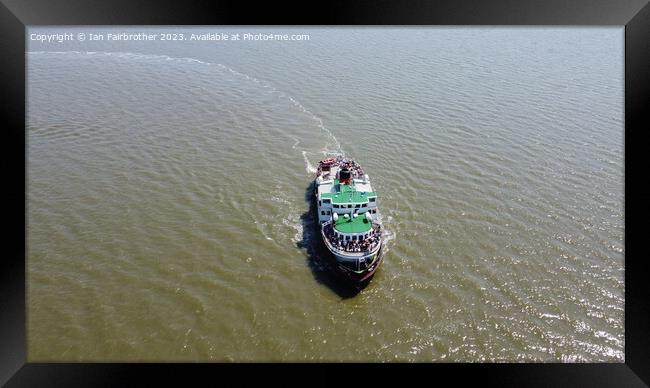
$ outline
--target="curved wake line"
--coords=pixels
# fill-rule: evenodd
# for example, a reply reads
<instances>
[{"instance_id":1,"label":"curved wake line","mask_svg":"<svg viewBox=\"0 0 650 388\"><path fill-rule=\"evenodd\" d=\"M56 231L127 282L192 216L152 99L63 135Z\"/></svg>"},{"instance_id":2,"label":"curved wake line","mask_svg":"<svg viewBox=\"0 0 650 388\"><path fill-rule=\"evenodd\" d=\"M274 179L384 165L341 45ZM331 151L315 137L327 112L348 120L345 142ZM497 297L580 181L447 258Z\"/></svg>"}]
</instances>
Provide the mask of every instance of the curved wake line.
<instances>
[{"instance_id":1,"label":"curved wake line","mask_svg":"<svg viewBox=\"0 0 650 388\"><path fill-rule=\"evenodd\" d=\"M150 54L143 54L124 52L66 51L30 51L25 54L70 54L101 55L112 56L120 58L143 59L162 59L168 61L184 61L188 63L196 63L211 66L216 66L228 71L236 76L243 77L260 85L261 86L270 90L289 100L293 105L297 107L305 114L311 116L311 119L315 121L317 126L328 135L335 149L332 151L345 155L338 140L334 135L324 124L322 119L317 116L298 101L292 97L281 91L276 88L267 81L263 81L233 69L220 63L214 63L202 61L194 58L184 57L171 57L166 55ZM330 150L327 144L323 153L324 155ZM310 171L313 168L308 165L306 170ZM309 164L304 151L302 151L306 161ZM295 138L296 143L293 148L298 144L299 140Z\"/></svg>"},{"instance_id":2,"label":"curved wake line","mask_svg":"<svg viewBox=\"0 0 650 388\"><path fill-rule=\"evenodd\" d=\"M321 118L318 117L306 108L299 102L292 97L285 95L293 104L299 108L306 114L311 115L312 119L318 123L317 126L327 133L332 141L336 148L335 151L341 154L344 154L340 144L336 137L332 133L329 129L326 128ZM328 151L326 148L325 153Z\"/></svg>"},{"instance_id":3,"label":"curved wake line","mask_svg":"<svg viewBox=\"0 0 650 388\"><path fill-rule=\"evenodd\" d=\"M307 157L307 151L304 151L303 149L302 154L306 164L306 169L307 173L314 174L316 173L317 169L312 165Z\"/></svg>"}]
</instances>

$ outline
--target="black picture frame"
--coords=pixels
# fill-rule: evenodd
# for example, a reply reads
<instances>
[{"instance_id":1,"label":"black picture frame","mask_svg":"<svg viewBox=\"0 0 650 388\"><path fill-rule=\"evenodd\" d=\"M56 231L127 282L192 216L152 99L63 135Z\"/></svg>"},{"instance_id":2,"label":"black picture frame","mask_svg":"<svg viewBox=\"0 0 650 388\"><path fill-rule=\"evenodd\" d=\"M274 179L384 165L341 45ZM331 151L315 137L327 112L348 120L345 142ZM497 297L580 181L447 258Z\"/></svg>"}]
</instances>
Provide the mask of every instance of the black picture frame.
<instances>
[{"instance_id":1,"label":"black picture frame","mask_svg":"<svg viewBox=\"0 0 650 388\"><path fill-rule=\"evenodd\" d=\"M644 224L648 217L650 193L644 186L640 173L648 164L641 155L643 133L648 130L650 46L650 6L646 0L587 0L571 1L499 0L481 1L459 0L432 1L420 0L331 1L318 3L287 3L271 2L257 4L246 1L176 1L0 0L0 79L2 104L4 192L7 196L4 215L6 249L0 273L0 384L9 386L102 386L149 385L153 382L187 382L199 376L211 385L224 383L224 373L239 384L269 377L298 381L293 374L295 369L312 377L305 384L320 380L325 383L382 381L386 377L409 378L415 373L429 385L444 381L454 385L470 382L498 386L590 386L641 387L650 385L650 318L647 256L643 256ZM557 25L625 26L625 363L581 364L435 364L327 365L333 372L324 374L322 365L308 364L102 364L35 364L26 362L25 291L26 216L25 51L26 26L51 25L258 25Z\"/></svg>"}]
</instances>

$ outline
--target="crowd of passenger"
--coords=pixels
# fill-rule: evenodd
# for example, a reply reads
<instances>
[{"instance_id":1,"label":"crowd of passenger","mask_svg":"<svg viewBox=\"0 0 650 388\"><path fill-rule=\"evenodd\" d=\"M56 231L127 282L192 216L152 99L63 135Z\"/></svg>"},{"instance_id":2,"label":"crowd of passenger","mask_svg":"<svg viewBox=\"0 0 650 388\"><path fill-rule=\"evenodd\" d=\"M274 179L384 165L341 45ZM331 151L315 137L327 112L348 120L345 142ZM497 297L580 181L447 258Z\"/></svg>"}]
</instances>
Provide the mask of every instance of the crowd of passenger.
<instances>
[{"instance_id":1,"label":"crowd of passenger","mask_svg":"<svg viewBox=\"0 0 650 388\"><path fill-rule=\"evenodd\" d=\"M355 178L359 178L363 177L364 173L361 167L357 162L353 160L344 159L340 161L339 166L342 169L347 169L351 172L353 177Z\"/></svg>"},{"instance_id":2,"label":"crowd of passenger","mask_svg":"<svg viewBox=\"0 0 650 388\"><path fill-rule=\"evenodd\" d=\"M381 242L381 227L378 223L373 225L368 237L362 240L345 240L343 236L339 235L335 235L333 225L329 224L324 227L325 234L331 244L338 249L348 252L362 252L371 251L377 247Z\"/></svg>"},{"instance_id":3,"label":"crowd of passenger","mask_svg":"<svg viewBox=\"0 0 650 388\"><path fill-rule=\"evenodd\" d=\"M338 157L333 165L337 165L341 169L346 169L350 171L353 178L358 179L363 177L365 173L361 167L356 161L344 158ZM317 168L316 175L322 175L324 171L323 170L323 165L321 160ZM329 166L324 170L329 172ZM324 173L327 174L327 172Z\"/></svg>"}]
</instances>

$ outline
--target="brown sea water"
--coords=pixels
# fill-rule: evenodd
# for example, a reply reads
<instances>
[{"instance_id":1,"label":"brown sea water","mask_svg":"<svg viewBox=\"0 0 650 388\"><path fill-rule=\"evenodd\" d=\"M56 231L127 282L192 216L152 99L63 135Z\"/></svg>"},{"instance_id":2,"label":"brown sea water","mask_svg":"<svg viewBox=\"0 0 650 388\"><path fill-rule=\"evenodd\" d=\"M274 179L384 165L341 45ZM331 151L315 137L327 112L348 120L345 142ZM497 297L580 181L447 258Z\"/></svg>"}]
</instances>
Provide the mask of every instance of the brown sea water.
<instances>
[{"instance_id":1,"label":"brown sea water","mask_svg":"<svg viewBox=\"0 0 650 388\"><path fill-rule=\"evenodd\" d=\"M624 361L623 28L261 28L176 28L186 32L237 31L308 33L309 42L97 42L49 44L30 43L27 59L27 301L28 357L29 361L588 361ZM363 165L377 193L388 239L384 262L369 285L357 293L329 276L308 203L313 167L326 151L340 150ZM122 31L79 27L65 31ZM51 32L63 29L31 28L29 32Z\"/></svg>"}]
</instances>

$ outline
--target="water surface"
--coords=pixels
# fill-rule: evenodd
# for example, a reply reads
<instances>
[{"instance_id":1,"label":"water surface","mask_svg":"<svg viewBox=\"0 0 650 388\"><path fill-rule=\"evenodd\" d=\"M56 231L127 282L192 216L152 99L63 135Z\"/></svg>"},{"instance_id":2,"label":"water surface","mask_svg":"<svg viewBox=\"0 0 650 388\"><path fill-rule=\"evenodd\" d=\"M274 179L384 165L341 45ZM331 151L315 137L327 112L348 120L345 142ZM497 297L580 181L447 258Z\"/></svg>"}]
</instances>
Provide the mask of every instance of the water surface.
<instances>
[{"instance_id":1,"label":"water surface","mask_svg":"<svg viewBox=\"0 0 650 388\"><path fill-rule=\"evenodd\" d=\"M309 33L309 42L70 42L58 44L29 42L27 57L27 270L28 356L30 361L518 361L624 361L623 74L623 28L253 28L224 29L186 28L189 32L228 31ZM361 162L378 194L388 236L386 259L369 286L357 293L332 280L321 256L308 200L314 166L326 151L339 150ZM65 31L122 31L79 27ZM28 32L64 31L42 27Z\"/></svg>"}]
</instances>

